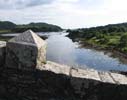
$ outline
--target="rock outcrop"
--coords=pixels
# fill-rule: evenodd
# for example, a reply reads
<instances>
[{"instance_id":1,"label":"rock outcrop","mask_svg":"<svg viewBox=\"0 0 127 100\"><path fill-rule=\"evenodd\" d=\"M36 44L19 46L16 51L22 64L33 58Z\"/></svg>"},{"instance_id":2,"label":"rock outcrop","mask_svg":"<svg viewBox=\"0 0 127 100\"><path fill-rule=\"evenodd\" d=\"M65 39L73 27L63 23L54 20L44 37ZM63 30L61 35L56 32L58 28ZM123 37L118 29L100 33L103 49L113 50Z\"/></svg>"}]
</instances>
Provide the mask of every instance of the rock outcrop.
<instances>
[{"instance_id":1,"label":"rock outcrop","mask_svg":"<svg viewBox=\"0 0 127 100\"><path fill-rule=\"evenodd\" d=\"M0 100L127 100L127 76L121 74L109 72L101 72L91 69L82 69L74 68L69 66L57 64L57 63L49 61L46 61L45 56L45 51L46 53L45 46L46 48L44 41L40 39L37 35L31 31L27 31L19 36L14 38L10 40L7 44L6 52L4 51L6 46L6 42L1 42L0 47L1 45L0 52L0 58L1 56L0 62L1 66L0 71ZM5 54L6 56L6 62L5 66L3 66L5 58ZM44 48L42 49L37 49L39 48ZM33 38L31 41L31 37ZM35 36L36 38L33 37ZM41 55L40 57L38 56Z\"/></svg>"}]
</instances>

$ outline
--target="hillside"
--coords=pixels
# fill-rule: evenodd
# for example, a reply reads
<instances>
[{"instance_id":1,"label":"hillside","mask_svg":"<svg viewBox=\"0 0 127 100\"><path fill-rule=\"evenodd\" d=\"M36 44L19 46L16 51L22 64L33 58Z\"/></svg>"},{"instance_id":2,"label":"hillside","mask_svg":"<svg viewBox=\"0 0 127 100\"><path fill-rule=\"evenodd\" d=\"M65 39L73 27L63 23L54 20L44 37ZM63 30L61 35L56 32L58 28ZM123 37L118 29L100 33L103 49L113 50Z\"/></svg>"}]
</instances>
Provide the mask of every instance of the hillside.
<instances>
[{"instance_id":1,"label":"hillside","mask_svg":"<svg viewBox=\"0 0 127 100\"><path fill-rule=\"evenodd\" d=\"M66 30L70 33L69 34L68 36L74 40L76 40L82 44L82 46L90 45L90 46L94 47L98 47L102 49L106 49L107 51L107 49L120 51L120 52L125 53L127 54L127 23L122 23L118 24L112 24L104 26L94 27L90 28L86 28L71 30Z\"/></svg>"},{"instance_id":2,"label":"hillside","mask_svg":"<svg viewBox=\"0 0 127 100\"><path fill-rule=\"evenodd\" d=\"M0 33L15 32L21 32L25 31L29 29L31 29L36 32L55 32L60 31L63 29L60 27L55 25L44 23L39 22L41 23L33 23L20 25L16 25L15 23L7 21L0 21Z\"/></svg>"},{"instance_id":3,"label":"hillside","mask_svg":"<svg viewBox=\"0 0 127 100\"><path fill-rule=\"evenodd\" d=\"M102 36L102 34L107 35L115 34L114 35L117 33L122 33L127 32L127 23L122 23L120 24L110 24L105 26L101 26L88 28L81 28L73 30L66 30L70 33L69 36L74 37L75 37L75 36L79 38L79 37L92 38L93 37L101 34Z\"/></svg>"},{"instance_id":4,"label":"hillside","mask_svg":"<svg viewBox=\"0 0 127 100\"><path fill-rule=\"evenodd\" d=\"M17 25L13 23L8 21L0 21L0 30L11 29L15 28L16 26Z\"/></svg>"}]
</instances>

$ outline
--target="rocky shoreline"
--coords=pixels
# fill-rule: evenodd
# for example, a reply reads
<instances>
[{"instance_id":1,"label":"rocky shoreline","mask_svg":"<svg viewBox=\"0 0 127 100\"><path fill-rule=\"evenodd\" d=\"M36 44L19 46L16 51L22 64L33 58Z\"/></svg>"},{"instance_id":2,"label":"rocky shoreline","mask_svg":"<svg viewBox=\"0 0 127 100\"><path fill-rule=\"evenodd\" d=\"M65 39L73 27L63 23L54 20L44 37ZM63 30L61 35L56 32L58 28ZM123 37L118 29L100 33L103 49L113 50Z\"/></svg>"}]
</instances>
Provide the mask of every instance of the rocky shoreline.
<instances>
[{"instance_id":1,"label":"rocky shoreline","mask_svg":"<svg viewBox=\"0 0 127 100\"><path fill-rule=\"evenodd\" d=\"M87 42L84 42L82 43L82 42L78 42L80 46L79 46L79 48L89 48L89 49L94 49L99 51L104 51L105 53L111 53L110 56L122 59L124 60L123 63L127 63L126 59L127 60L127 54L124 53L118 50L113 48L109 48L107 47L107 48L103 48L103 47L101 47L94 44L94 45ZM124 61L126 61L126 62L124 62Z\"/></svg>"}]
</instances>

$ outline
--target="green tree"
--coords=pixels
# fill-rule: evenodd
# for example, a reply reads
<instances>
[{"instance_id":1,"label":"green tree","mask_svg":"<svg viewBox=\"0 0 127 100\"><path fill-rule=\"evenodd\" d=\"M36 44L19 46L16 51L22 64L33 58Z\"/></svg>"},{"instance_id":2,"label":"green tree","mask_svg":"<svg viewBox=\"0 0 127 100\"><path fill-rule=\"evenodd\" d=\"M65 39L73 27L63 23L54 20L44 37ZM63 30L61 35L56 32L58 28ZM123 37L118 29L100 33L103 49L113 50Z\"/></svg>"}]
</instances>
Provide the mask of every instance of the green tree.
<instances>
[{"instance_id":1,"label":"green tree","mask_svg":"<svg viewBox=\"0 0 127 100\"><path fill-rule=\"evenodd\" d=\"M121 35L120 43L120 47L127 47L127 34L122 36Z\"/></svg>"},{"instance_id":2,"label":"green tree","mask_svg":"<svg viewBox=\"0 0 127 100\"><path fill-rule=\"evenodd\" d=\"M99 42L102 44L107 44L109 42L109 38L105 36L102 37L104 38L101 38Z\"/></svg>"}]
</instances>

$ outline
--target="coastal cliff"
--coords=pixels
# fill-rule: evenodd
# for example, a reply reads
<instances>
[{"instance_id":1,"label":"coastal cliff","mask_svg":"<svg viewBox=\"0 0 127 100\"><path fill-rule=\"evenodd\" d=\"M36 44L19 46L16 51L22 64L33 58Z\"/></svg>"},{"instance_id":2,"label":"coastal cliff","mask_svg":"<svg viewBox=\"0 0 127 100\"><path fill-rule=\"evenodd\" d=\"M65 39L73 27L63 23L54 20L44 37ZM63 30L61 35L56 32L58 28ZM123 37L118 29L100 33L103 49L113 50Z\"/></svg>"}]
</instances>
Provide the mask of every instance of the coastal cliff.
<instances>
[{"instance_id":1,"label":"coastal cliff","mask_svg":"<svg viewBox=\"0 0 127 100\"><path fill-rule=\"evenodd\" d=\"M100 72L96 70L90 69L80 69L64 65L58 64L54 62L48 61L46 61L46 45L45 41L40 39L35 33L30 30L29 30L25 32L7 42L8 43L0 41L0 66L1 64L0 73L0 100L126 100L127 98L127 93L126 95L127 87L127 77L124 75L116 73L108 72Z\"/></svg>"}]
</instances>

